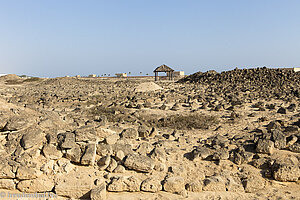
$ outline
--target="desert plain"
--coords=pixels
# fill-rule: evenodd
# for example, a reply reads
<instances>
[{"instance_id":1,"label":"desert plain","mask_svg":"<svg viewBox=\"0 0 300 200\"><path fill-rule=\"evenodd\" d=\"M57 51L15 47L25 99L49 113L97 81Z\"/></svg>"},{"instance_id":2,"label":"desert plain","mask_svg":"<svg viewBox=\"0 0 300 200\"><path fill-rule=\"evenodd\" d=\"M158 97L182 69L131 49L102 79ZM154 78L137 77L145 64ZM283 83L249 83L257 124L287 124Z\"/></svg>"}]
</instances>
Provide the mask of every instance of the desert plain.
<instances>
[{"instance_id":1,"label":"desert plain","mask_svg":"<svg viewBox=\"0 0 300 200\"><path fill-rule=\"evenodd\" d=\"M140 200L203 199L300 199L300 72L284 69L252 68L254 69L237 69L220 73L213 71L196 73L176 81L156 81L152 78L84 78L67 77L57 78L22 78L15 75L0 76L0 189L4 198L8 193L25 194L42 193L54 195L47 199Z\"/></svg>"}]
</instances>

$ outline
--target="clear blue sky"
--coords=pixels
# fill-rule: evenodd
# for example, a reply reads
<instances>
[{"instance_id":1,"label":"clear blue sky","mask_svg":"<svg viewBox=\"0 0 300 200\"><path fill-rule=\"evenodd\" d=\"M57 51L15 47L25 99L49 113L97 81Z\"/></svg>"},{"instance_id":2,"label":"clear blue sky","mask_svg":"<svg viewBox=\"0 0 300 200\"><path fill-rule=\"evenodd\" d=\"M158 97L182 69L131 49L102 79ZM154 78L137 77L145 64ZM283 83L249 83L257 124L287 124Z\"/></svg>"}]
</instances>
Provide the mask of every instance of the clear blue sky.
<instances>
[{"instance_id":1,"label":"clear blue sky","mask_svg":"<svg viewBox=\"0 0 300 200\"><path fill-rule=\"evenodd\" d=\"M300 0L147 0L12 0L0 0L0 73L13 73L47 77L71 75L106 74L113 74L117 72L152 73L153 69L164 63L177 70L183 70L188 73L213 69L220 71L231 69L237 66L241 68L261 66L300 66Z\"/></svg>"}]
</instances>

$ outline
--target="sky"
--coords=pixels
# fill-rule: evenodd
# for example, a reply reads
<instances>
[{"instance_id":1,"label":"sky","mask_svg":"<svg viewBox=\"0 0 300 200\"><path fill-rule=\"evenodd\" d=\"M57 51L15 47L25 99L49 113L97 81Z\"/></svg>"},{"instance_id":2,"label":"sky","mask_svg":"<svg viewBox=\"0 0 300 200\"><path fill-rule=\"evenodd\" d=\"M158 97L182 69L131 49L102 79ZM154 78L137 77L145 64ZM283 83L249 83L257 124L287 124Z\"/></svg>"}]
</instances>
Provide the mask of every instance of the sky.
<instances>
[{"instance_id":1,"label":"sky","mask_svg":"<svg viewBox=\"0 0 300 200\"><path fill-rule=\"evenodd\" d=\"M176 70L185 71L186 74L213 69L219 71L230 70L236 68L250 68L259 66L276 67L287 67L300 66L300 0L294 0L129 0L4 0L0 0L0 74L7 73L23 74L42 77L53 77L71 75L108 74L113 75L119 72L131 72L131 74L153 74L153 70L158 66L165 64Z\"/></svg>"}]
</instances>

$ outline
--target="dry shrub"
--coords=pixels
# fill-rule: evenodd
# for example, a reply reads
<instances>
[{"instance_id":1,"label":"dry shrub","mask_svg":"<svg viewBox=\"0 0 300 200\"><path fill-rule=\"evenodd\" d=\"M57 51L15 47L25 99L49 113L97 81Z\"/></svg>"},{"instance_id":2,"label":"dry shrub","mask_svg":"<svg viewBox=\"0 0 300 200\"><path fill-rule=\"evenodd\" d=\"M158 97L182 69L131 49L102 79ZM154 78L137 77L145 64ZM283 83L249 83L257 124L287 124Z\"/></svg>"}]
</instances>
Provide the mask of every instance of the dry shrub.
<instances>
[{"instance_id":1,"label":"dry shrub","mask_svg":"<svg viewBox=\"0 0 300 200\"><path fill-rule=\"evenodd\" d=\"M124 108L116 106L107 107L105 106L96 106L91 109L90 114L92 116L96 116L105 115L107 118L109 122L122 122L126 121L127 122L131 122L135 121L135 118L128 114L127 110Z\"/></svg>"},{"instance_id":2,"label":"dry shrub","mask_svg":"<svg viewBox=\"0 0 300 200\"><path fill-rule=\"evenodd\" d=\"M21 80L7 80L6 79L5 84L10 85L14 85L21 84L24 82Z\"/></svg>"},{"instance_id":3,"label":"dry shrub","mask_svg":"<svg viewBox=\"0 0 300 200\"><path fill-rule=\"evenodd\" d=\"M182 130L195 129L207 129L216 124L219 122L216 116L210 116L198 114L194 114L182 115L172 115L164 118L158 119L157 117L153 116L139 116L138 119L148 126L152 126L160 128L162 127Z\"/></svg>"},{"instance_id":4,"label":"dry shrub","mask_svg":"<svg viewBox=\"0 0 300 200\"><path fill-rule=\"evenodd\" d=\"M32 82L39 81L42 79L37 77L33 77L31 78L26 79L22 82Z\"/></svg>"},{"instance_id":5,"label":"dry shrub","mask_svg":"<svg viewBox=\"0 0 300 200\"><path fill-rule=\"evenodd\" d=\"M172 115L166 118L165 118L158 120L158 122L157 126L160 127L167 127L177 129L207 129L219 122L215 116L209 116L198 114L190 114L188 115Z\"/></svg>"},{"instance_id":6,"label":"dry shrub","mask_svg":"<svg viewBox=\"0 0 300 200\"><path fill-rule=\"evenodd\" d=\"M20 79L10 80L6 80L6 84L9 85L13 85L22 84L28 82L34 82L42 80L41 78L35 77L31 77L33 78L29 78L24 80Z\"/></svg>"}]
</instances>

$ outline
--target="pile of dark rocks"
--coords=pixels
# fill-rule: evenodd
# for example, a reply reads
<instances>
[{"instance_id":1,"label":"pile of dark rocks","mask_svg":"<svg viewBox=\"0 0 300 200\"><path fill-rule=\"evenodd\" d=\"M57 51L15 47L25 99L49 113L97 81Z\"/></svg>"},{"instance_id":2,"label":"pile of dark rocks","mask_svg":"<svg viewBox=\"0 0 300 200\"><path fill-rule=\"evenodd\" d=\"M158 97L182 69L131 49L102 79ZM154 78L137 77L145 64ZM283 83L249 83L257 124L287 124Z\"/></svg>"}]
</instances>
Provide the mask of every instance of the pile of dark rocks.
<instances>
[{"instance_id":1,"label":"pile of dark rocks","mask_svg":"<svg viewBox=\"0 0 300 200\"><path fill-rule=\"evenodd\" d=\"M300 85L300 73L295 72L289 69L273 69L262 67L263 68L241 69L235 69L230 71L226 71L219 73L213 70L208 71L204 73L198 72L179 80L178 83L193 83L206 84L214 88L216 92L236 91L247 92L259 92L264 93L265 96L277 97L280 98L288 96L295 97L300 97L299 85Z\"/></svg>"}]
</instances>

